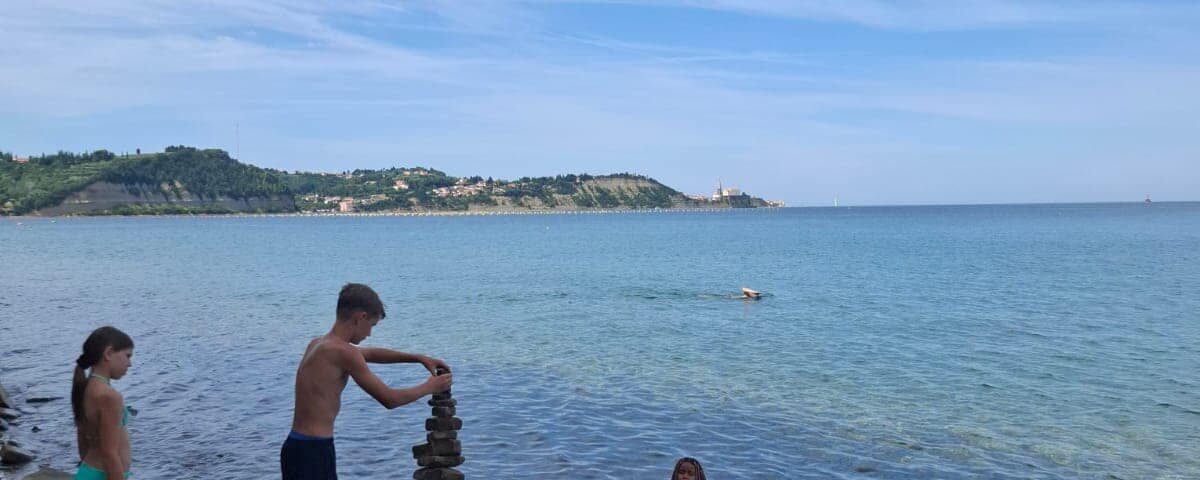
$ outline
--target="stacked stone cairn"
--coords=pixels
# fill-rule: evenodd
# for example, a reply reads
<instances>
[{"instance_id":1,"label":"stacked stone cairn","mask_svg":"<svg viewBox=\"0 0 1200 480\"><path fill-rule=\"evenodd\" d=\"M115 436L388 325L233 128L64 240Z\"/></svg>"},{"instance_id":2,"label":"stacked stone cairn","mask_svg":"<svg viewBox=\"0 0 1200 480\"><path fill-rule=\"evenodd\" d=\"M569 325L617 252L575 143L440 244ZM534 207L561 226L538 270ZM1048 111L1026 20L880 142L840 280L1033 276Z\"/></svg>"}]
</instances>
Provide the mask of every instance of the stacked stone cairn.
<instances>
[{"instance_id":1,"label":"stacked stone cairn","mask_svg":"<svg viewBox=\"0 0 1200 480\"><path fill-rule=\"evenodd\" d=\"M413 480L461 480L465 478L462 472L453 468L462 464L465 460L461 453L461 444L457 437L457 431L462 427L462 420L456 417L456 400L452 399L451 390L447 388L446 392L434 393L428 403L432 408L432 416L426 420L425 426L427 432L426 443L413 446L412 450L420 468L414 472ZM439 367L436 372L439 376L449 372Z\"/></svg>"}]
</instances>

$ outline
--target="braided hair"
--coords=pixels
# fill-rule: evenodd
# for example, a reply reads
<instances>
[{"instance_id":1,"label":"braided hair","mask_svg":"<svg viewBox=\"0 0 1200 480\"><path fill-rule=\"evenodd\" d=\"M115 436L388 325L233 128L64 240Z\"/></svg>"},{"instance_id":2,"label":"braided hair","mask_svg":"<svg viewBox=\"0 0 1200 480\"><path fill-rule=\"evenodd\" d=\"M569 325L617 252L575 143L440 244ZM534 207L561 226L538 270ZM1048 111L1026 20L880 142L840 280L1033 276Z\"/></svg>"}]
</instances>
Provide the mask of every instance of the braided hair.
<instances>
[{"instance_id":1,"label":"braided hair","mask_svg":"<svg viewBox=\"0 0 1200 480\"><path fill-rule=\"evenodd\" d=\"M696 480L706 480L706 476L700 463L697 459L690 457L684 457L677 460L670 480L677 480L679 474L684 464L690 464L694 466L697 473Z\"/></svg>"}]
</instances>

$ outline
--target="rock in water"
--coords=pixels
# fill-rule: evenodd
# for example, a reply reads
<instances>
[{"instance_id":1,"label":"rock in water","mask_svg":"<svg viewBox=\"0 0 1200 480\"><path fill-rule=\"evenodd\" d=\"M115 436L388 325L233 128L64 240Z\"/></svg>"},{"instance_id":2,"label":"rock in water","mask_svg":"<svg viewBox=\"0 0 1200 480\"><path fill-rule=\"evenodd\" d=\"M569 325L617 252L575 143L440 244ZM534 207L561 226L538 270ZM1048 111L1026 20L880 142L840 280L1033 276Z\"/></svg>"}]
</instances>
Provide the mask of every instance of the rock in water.
<instances>
[{"instance_id":1,"label":"rock in water","mask_svg":"<svg viewBox=\"0 0 1200 480\"><path fill-rule=\"evenodd\" d=\"M25 480L70 480L74 479L74 475L68 473L50 469L44 468L26 477Z\"/></svg>"},{"instance_id":2,"label":"rock in water","mask_svg":"<svg viewBox=\"0 0 1200 480\"><path fill-rule=\"evenodd\" d=\"M13 406L3 386L4 385L0 385L0 408L10 408Z\"/></svg>"},{"instance_id":3,"label":"rock in water","mask_svg":"<svg viewBox=\"0 0 1200 480\"><path fill-rule=\"evenodd\" d=\"M0 449L0 463L7 465L20 465L28 463L34 459L34 454L14 446L9 443L5 443Z\"/></svg>"}]
</instances>

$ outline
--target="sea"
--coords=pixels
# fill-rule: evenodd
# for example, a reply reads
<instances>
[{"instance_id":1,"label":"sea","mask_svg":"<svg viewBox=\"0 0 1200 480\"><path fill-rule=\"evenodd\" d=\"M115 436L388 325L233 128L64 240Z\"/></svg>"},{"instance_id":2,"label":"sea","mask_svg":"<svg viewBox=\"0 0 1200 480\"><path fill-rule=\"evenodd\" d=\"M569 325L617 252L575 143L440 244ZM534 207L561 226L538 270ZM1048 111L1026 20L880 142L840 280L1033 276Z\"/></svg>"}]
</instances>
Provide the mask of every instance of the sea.
<instances>
[{"instance_id":1,"label":"sea","mask_svg":"<svg viewBox=\"0 0 1200 480\"><path fill-rule=\"evenodd\" d=\"M373 285L385 303L388 315L362 344L441 357L453 368L466 478L668 479L678 457L696 457L710 479L1200 479L1200 203L1084 204L753 209L713 212L383 217L311 216L0 218L0 381L24 413L8 434L38 455L37 464L73 472L77 459L69 396L73 362L90 330L110 324L130 333L136 344L130 374L113 384L138 413L130 422L134 478L279 478L279 449L291 425L294 373L307 342L330 330L339 288L348 281ZM423 442L429 408L423 401L388 411L350 382L336 426L337 467L343 479L412 478L412 446ZM415 386L429 375L418 363L372 366L393 387ZM759 301L741 298L742 286L765 292Z\"/></svg>"}]
</instances>

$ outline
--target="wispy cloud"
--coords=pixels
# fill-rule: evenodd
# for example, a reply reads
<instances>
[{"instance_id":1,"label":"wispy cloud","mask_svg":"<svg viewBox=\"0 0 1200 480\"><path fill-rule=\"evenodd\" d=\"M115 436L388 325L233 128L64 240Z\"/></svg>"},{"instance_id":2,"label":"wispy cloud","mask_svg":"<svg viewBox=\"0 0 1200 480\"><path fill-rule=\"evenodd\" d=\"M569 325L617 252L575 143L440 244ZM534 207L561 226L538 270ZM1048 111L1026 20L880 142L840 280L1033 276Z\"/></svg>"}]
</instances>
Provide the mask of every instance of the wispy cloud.
<instances>
[{"instance_id":1,"label":"wispy cloud","mask_svg":"<svg viewBox=\"0 0 1200 480\"><path fill-rule=\"evenodd\" d=\"M1135 147L1139 138L1175 145L1160 161L1171 166L1199 150L1197 142L1172 133L1197 127L1190 117L1200 106L1193 87L1200 79L1194 34L1173 29L1179 19L1196 14L1190 5L1158 4L1142 9L1125 3L929 2L637 2L620 8L660 5L745 15L841 22L887 30L992 28L999 25L1068 25L1102 31L1126 27L1116 15L1151 21L1152 36L1091 47L1086 54L1021 54L1002 59L927 57L915 50L900 58L866 52L848 58L839 50L791 50L767 43L749 47L698 46L565 28L548 8L563 8L560 2L409 3L255 0L251 1L9 2L0 5L0 30L13 40L0 45L0 63L13 66L0 80L0 144L22 152L74 147L79 124L111 141L94 147L129 148L151 141L232 147L231 123L241 124L244 159L273 167L318 169L422 163L458 173L512 176L579 171L642 171L689 190L703 190L719 175L769 196L802 201L904 178L863 201L955 201L929 193L931 182L947 193L946 183L978 184L975 172L1010 167L1030 174L1062 171L1046 162L1117 172L1119 163L1148 150ZM1181 192L1198 182L1177 176L1163 183ZM976 201L1013 201L999 188ZM728 178L731 171L758 171L742 178ZM1080 183L1075 196L1096 187ZM1090 138L1117 129L1124 135ZM1163 31L1174 40L1164 48ZM1007 189L1027 196L1026 187Z\"/></svg>"},{"instance_id":2,"label":"wispy cloud","mask_svg":"<svg viewBox=\"0 0 1200 480\"><path fill-rule=\"evenodd\" d=\"M748 15L780 17L833 22L845 22L880 28L926 30L992 28L1034 26L1113 26L1150 21L1184 21L1179 15L1195 16L1200 13L1200 8L1189 2L1132 2L1071 0L1055 2L1019 0L964 0L951 2L932 0L795 0L785 1L763 0L649 0L613 1L565 0L586 3L604 3L665 6L718 10Z\"/></svg>"}]
</instances>

